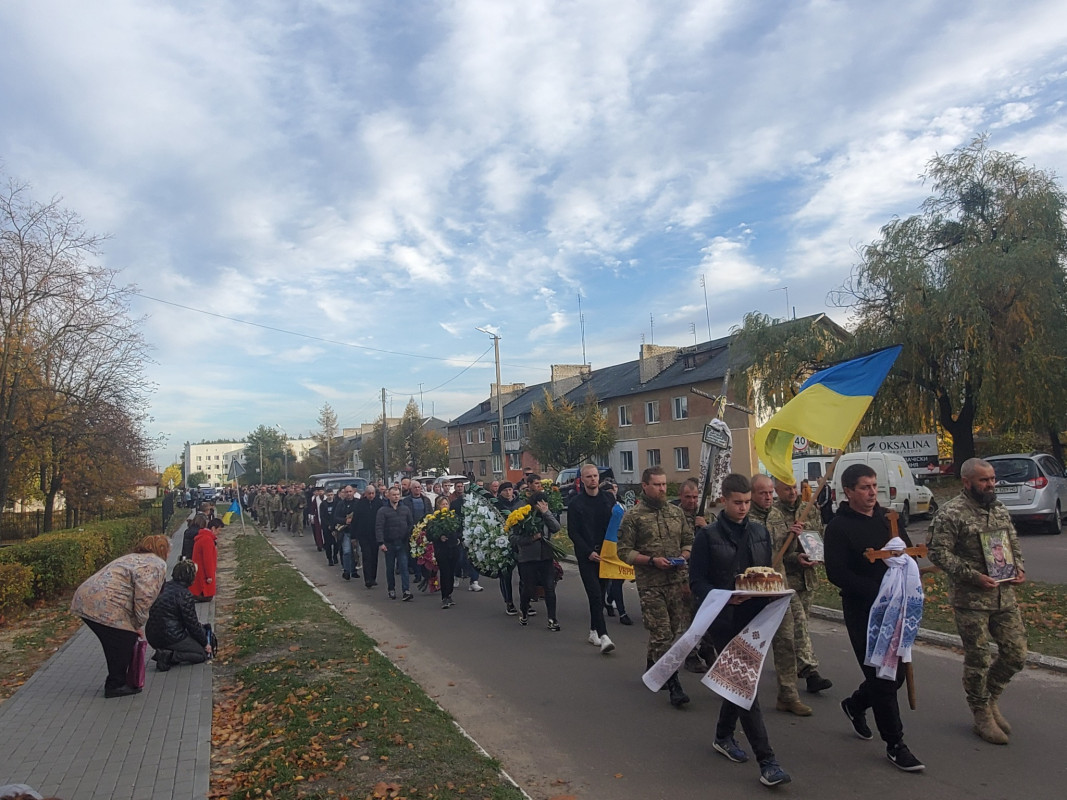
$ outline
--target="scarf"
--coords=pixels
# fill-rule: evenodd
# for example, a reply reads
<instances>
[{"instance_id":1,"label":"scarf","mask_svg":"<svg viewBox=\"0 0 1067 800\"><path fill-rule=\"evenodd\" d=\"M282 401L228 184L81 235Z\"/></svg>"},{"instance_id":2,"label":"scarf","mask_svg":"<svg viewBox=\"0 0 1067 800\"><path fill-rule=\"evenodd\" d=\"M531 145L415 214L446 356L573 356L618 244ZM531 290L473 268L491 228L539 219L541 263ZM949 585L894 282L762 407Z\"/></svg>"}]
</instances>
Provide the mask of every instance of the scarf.
<instances>
[{"instance_id":1,"label":"scarf","mask_svg":"<svg viewBox=\"0 0 1067 800\"><path fill-rule=\"evenodd\" d=\"M701 682L710 689L731 702L746 709L750 709L755 699L760 675L772 640L788 607L793 591L787 590L779 594L747 625L727 644ZM689 654L735 594L748 595L747 593L724 590L711 590L696 613L692 625L644 675L642 680L651 691L657 692L680 667Z\"/></svg>"},{"instance_id":2,"label":"scarf","mask_svg":"<svg viewBox=\"0 0 1067 800\"><path fill-rule=\"evenodd\" d=\"M877 599L871 608L869 616L865 665L875 667L877 678L895 681L899 662L911 663L911 650L921 622L924 596L918 567L914 559L905 553L886 559L888 569L883 578ZM906 545L900 537L893 537L883 549L903 552Z\"/></svg>"}]
</instances>

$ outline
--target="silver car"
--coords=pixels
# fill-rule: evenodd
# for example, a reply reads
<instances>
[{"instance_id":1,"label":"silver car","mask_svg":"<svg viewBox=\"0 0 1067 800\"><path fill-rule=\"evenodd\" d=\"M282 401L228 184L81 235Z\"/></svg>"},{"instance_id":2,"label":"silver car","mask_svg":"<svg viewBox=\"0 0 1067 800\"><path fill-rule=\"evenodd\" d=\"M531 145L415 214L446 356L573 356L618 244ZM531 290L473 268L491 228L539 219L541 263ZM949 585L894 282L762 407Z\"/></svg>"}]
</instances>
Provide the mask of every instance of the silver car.
<instances>
[{"instance_id":1,"label":"silver car","mask_svg":"<svg viewBox=\"0 0 1067 800\"><path fill-rule=\"evenodd\" d=\"M1023 525L1040 525L1046 532L1057 534L1061 532L1063 516L1067 507L1067 475L1062 465L1052 456L1037 452L1028 454L1010 454L993 456L986 459L993 467L996 477L995 489L999 500L1005 505L1017 527Z\"/></svg>"}]
</instances>

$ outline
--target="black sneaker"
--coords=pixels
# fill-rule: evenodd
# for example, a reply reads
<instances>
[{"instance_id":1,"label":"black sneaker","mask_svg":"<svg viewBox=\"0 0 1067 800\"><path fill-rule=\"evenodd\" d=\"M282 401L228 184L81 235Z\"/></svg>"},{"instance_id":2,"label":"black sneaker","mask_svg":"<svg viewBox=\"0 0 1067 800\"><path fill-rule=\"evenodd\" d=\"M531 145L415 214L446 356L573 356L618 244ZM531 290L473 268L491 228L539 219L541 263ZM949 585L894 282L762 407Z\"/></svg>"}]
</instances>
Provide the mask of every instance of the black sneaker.
<instances>
[{"instance_id":1,"label":"black sneaker","mask_svg":"<svg viewBox=\"0 0 1067 800\"><path fill-rule=\"evenodd\" d=\"M414 600L414 595L409 591L405 591L403 594L402 600L406 602Z\"/></svg>"},{"instance_id":2,"label":"black sneaker","mask_svg":"<svg viewBox=\"0 0 1067 800\"><path fill-rule=\"evenodd\" d=\"M389 599L394 600L396 599L396 595L395 591L390 589L389 591L388 589L388 595Z\"/></svg>"},{"instance_id":3,"label":"black sneaker","mask_svg":"<svg viewBox=\"0 0 1067 800\"><path fill-rule=\"evenodd\" d=\"M862 739L867 740L873 739L873 734L867 723L865 713L861 712L856 712L853 710L850 697L847 697L841 701L841 707L844 713L851 723L857 736Z\"/></svg>"},{"instance_id":4,"label":"black sneaker","mask_svg":"<svg viewBox=\"0 0 1067 800\"><path fill-rule=\"evenodd\" d=\"M547 626L548 630L557 632L561 630L561 627L557 620L549 619L547 622Z\"/></svg>"},{"instance_id":5,"label":"black sneaker","mask_svg":"<svg viewBox=\"0 0 1067 800\"><path fill-rule=\"evenodd\" d=\"M351 575L347 572L343 572L342 574L342 578L347 581L351 579Z\"/></svg>"},{"instance_id":6,"label":"black sneaker","mask_svg":"<svg viewBox=\"0 0 1067 800\"><path fill-rule=\"evenodd\" d=\"M521 626L527 626L529 621L527 612L520 612L518 620Z\"/></svg>"},{"instance_id":7,"label":"black sneaker","mask_svg":"<svg viewBox=\"0 0 1067 800\"><path fill-rule=\"evenodd\" d=\"M518 614L516 607L511 602L506 605L505 613L510 616L514 616Z\"/></svg>"},{"instance_id":8,"label":"black sneaker","mask_svg":"<svg viewBox=\"0 0 1067 800\"><path fill-rule=\"evenodd\" d=\"M442 598L442 604L441 606L442 610L447 610L451 605L451 599L447 597Z\"/></svg>"},{"instance_id":9,"label":"black sneaker","mask_svg":"<svg viewBox=\"0 0 1067 800\"><path fill-rule=\"evenodd\" d=\"M623 625L627 626L631 626L634 624L632 620L627 613L622 613L619 618L619 622Z\"/></svg>"},{"instance_id":10,"label":"black sneaker","mask_svg":"<svg viewBox=\"0 0 1067 800\"><path fill-rule=\"evenodd\" d=\"M538 612L534 609L532 608L528 610L527 614L530 616L536 616Z\"/></svg>"},{"instance_id":11,"label":"black sneaker","mask_svg":"<svg viewBox=\"0 0 1067 800\"><path fill-rule=\"evenodd\" d=\"M906 744L900 742L893 746L887 747L887 757L895 766L904 771L911 772L917 772L925 769L925 765L912 754Z\"/></svg>"},{"instance_id":12,"label":"black sneaker","mask_svg":"<svg viewBox=\"0 0 1067 800\"><path fill-rule=\"evenodd\" d=\"M817 671L813 671L805 677L806 685L806 692L814 694L832 688L833 684L829 679L822 677Z\"/></svg>"}]
</instances>

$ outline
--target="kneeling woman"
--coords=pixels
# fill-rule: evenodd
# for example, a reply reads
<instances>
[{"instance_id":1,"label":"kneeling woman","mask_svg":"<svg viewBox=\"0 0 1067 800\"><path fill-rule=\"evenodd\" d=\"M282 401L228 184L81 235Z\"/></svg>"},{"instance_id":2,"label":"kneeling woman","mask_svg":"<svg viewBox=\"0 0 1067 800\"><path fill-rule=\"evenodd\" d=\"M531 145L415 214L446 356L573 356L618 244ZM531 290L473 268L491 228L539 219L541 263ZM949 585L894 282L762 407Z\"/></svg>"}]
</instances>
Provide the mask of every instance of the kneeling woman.
<instances>
[{"instance_id":1,"label":"kneeling woman","mask_svg":"<svg viewBox=\"0 0 1067 800\"><path fill-rule=\"evenodd\" d=\"M196 577L198 567L191 561L179 561L172 570L172 580L167 582L151 607L145 631L147 641L156 651L153 657L159 671L166 671L175 665L204 663L209 657L208 640L203 626L198 620L193 596L189 590Z\"/></svg>"}]
</instances>

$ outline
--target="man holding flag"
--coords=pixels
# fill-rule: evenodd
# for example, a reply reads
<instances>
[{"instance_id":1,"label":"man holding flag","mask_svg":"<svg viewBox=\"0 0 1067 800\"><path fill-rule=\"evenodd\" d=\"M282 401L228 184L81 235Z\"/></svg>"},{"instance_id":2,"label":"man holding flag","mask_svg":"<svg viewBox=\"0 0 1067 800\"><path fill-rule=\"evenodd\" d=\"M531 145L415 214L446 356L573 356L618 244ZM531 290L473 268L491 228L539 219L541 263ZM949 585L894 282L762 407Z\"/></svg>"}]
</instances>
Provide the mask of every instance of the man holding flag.
<instances>
[{"instance_id":1,"label":"man holding flag","mask_svg":"<svg viewBox=\"0 0 1067 800\"><path fill-rule=\"evenodd\" d=\"M607 654L616 648L608 635L603 610L604 589L600 574L601 551L612 515L612 511L616 503L610 494L600 491L599 480L599 470L595 464L585 464L580 471L581 488L567 509L567 531L574 545L574 552L583 586L587 595L590 612L590 622L589 643L600 648L601 654Z\"/></svg>"}]
</instances>

